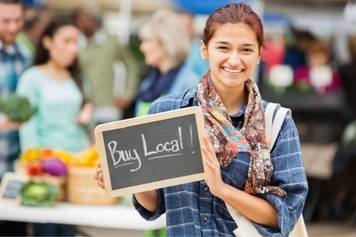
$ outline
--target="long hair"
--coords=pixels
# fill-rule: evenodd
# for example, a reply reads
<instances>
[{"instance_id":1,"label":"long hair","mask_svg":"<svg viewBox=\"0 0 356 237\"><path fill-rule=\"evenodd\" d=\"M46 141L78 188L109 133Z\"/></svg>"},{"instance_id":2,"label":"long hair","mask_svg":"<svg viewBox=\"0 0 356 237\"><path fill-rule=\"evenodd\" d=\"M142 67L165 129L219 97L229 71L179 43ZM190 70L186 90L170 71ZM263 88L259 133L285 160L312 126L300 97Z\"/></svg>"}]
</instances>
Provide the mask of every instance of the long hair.
<instances>
[{"instance_id":1,"label":"long hair","mask_svg":"<svg viewBox=\"0 0 356 237\"><path fill-rule=\"evenodd\" d=\"M50 55L48 49L45 48L43 44L43 39L46 37L53 38L53 37L58 31L61 27L68 26L72 26L76 27L72 20L64 17L55 16L46 28L42 34L39 40L36 48L36 52L34 60L34 65L42 65L47 63L50 59ZM84 98L84 95L83 84L82 80L80 67L79 62L77 57L69 67L68 65L67 69L75 82L77 86L83 95Z\"/></svg>"}]
</instances>

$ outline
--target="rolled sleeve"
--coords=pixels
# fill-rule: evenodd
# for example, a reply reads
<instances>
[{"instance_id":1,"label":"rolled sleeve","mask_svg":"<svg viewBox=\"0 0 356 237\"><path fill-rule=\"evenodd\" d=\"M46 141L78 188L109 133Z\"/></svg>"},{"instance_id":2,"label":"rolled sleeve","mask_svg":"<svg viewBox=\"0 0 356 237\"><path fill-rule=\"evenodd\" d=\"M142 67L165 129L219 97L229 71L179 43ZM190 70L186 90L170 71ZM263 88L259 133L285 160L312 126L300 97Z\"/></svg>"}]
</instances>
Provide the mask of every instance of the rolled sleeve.
<instances>
[{"instance_id":1,"label":"rolled sleeve","mask_svg":"<svg viewBox=\"0 0 356 237\"><path fill-rule=\"evenodd\" d=\"M274 169L273 175L271 179L271 185L280 187L287 192L287 195L281 197L271 194L262 194L261 196L271 203L276 209L278 216L278 228L272 228L256 224L256 226L260 233L266 236L287 236L289 235L302 212L308 190L308 187L301 153L299 137L295 124L290 114L288 114L285 119L278 137L274 148L271 153L271 158Z\"/></svg>"},{"instance_id":2,"label":"rolled sleeve","mask_svg":"<svg viewBox=\"0 0 356 237\"><path fill-rule=\"evenodd\" d=\"M157 209L154 213L149 211L142 206L137 200L135 197L135 195L132 195L133 199L133 204L135 208L144 219L151 221L156 219L164 213L165 213L165 205L163 191L162 189L158 189L160 190L156 190L158 195L158 201L157 199L158 204Z\"/></svg>"}]
</instances>

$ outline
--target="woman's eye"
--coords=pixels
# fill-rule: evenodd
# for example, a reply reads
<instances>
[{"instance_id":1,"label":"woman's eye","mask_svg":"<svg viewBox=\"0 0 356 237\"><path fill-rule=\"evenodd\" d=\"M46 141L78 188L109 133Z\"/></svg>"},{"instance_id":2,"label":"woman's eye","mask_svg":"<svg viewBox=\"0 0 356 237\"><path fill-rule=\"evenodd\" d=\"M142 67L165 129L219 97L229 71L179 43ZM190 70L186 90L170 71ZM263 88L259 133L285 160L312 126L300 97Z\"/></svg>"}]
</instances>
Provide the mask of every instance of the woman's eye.
<instances>
[{"instance_id":1,"label":"woman's eye","mask_svg":"<svg viewBox=\"0 0 356 237\"><path fill-rule=\"evenodd\" d=\"M253 50L249 48L245 48L241 50L241 52L246 54L254 52L253 51Z\"/></svg>"},{"instance_id":2,"label":"woman's eye","mask_svg":"<svg viewBox=\"0 0 356 237\"><path fill-rule=\"evenodd\" d=\"M228 47L223 46L219 46L218 49L223 51L227 51L228 49Z\"/></svg>"}]
</instances>

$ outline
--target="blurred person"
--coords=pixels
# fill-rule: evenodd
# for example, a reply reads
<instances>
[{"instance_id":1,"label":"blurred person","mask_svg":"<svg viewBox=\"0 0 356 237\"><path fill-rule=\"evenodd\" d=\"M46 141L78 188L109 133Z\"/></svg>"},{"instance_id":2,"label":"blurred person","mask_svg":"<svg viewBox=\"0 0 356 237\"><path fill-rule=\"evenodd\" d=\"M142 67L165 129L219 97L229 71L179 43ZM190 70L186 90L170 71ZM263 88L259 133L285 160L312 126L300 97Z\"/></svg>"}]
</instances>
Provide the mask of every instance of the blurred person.
<instances>
[{"instance_id":1,"label":"blurred person","mask_svg":"<svg viewBox=\"0 0 356 237\"><path fill-rule=\"evenodd\" d=\"M356 118L356 82L355 78L356 72L356 35L351 35L349 38L349 50L351 59L348 63L341 65L338 69L340 76L343 92L347 106L343 113L348 116L349 120L338 143L337 149L333 158L332 165L332 174L327 180L323 180L317 199L314 210L313 217L317 217L317 220L331 220L346 223L355 223L356 219L356 191L354 182L356 179Z\"/></svg>"},{"instance_id":2,"label":"blurred person","mask_svg":"<svg viewBox=\"0 0 356 237\"><path fill-rule=\"evenodd\" d=\"M25 68L29 66L30 62L29 52L23 47L15 41L18 34L21 30L23 25L23 7L20 0L0 0L0 96L3 97L9 96L15 92L18 80L19 77ZM0 120L0 178L1 178L5 170L12 169L12 161L17 158L19 153L18 136L17 129L20 125L6 119L4 115L0 114L1 119Z\"/></svg>"},{"instance_id":3,"label":"blurred person","mask_svg":"<svg viewBox=\"0 0 356 237\"><path fill-rule=\"evenodd\" d=\"M62 149L67 151L76 152L83 150L89 146L88 136L84 126L90 122L92 115L92 105L86 101L84 84L77 59L78 49L77 43L79 35L79 30L71 21L63 18L57 17L48 26L40 38L39 44L36 50L36 55L34 61L34 66L26 70L21 77L19 83L17 90L17 94L28 97L31 102L37 109L36 114L20 128L21 150L24 151L28 148L37 146L52 148Z\"/></svg>"},{"instance_id":4,"label":"blurred person","mask_svg":"<svg viewBox=\"0 0 356 237\"><path fill-rule=\"evenodd\" d=\"M153 67L147 76L141 84L139 90L136 103L136 116L146 115L152 102L159 97L165 94L180 92L192 87L195 87L200 79L190 68L183 66L190 47L190 43L188 34L180 18L176 13L166 10L159 10L139 29L139 36L141 40L140 49L144 55L146 64Z\"/></svg>"},{"instance_id":5,"label":"blurred person","mask_svg":"<svg viewBox=\"0 0 356 237\"><path fill-rule=\"evenodd\" d=\"M79 57L81 67L85 76L90 82L92 90L92 102L95 107L94 118L97 123L109 122L119 119L119 111L124 112L132 104L137 92L139 82L138 71L138 65L130 51L126 46L121 46L117 37L109 34L102 28L101 16L95 7L86 6L76 10L74 14L75 20L77 25L82 32L84 37ZM118 62L123 62L126 70L126 78L118 78L115 68ZM124 95L115 94L114 90L117 80L124 81Z\"/></svg>"},{"instance_id":6,"label":"blurred person","mask_svg":"<svg viewBox=\"0 0 356 237\"><path fill-rule=\"evenodd\" d=\"M42 35L43 31L48 24L51 20L52 16L52 12L48 8L44 6L38 7L30 7L25 9L23 30L17 36L16 41L26 47L31 54L32 59L35 55L35 49L40 36Z\"/></svg>"},{"instance_id":7,"label":"blurred person","mask_svg":"<svg viewBox=\"0 0 356 237\"><path fill-rule=\"evenodd\" d=\"M237 225L227 209L226 203L251 221L262 236L288 236L302 212L307 192L307 185L297 129L290 113L287 113L273 149L269 153L267 149L264 119L264 108L268 102L263 101L256 84L252 77L260 58L260 54L263 43L263 28L260 18L249 6L243 3L230 3L214 11L207 19L201 44L201 55L209 61L210 69L196 87L185 92L162 97L154 102L150 109L150 113L157 113L192 106L198 106L203 110L206 132L201 145L205 175L206 180L133 194L134 207L147 220L154 220L166 212L167 236L235 236L233 230L246 227ZM99 165L97 172L98 185L103 187L103 173Z\"/></svg>"},{"instance_id":8,"label":"blurred person","mask_svg":"<svg viewBox=\"0 0 356 237\"><path fill-rule=\"evenodd\" d=\"M356 34L349 37L349 50L351 57L351 59L349 63L340 66L338 70L340 75L341 80L343 89L346 99L346 101L350 107L355 117L356 113L356 82L355 78L356 72Z\"/></svg>"},{"instance_id":9,"label":"blurred person","mask_svg":"<svg viewBox=\"0 0 356 237\"><path fill-rule=\"evenodd\" d=\"M287 31L285 35L286 43L286 48L284 56L283 63L291 66L294 71L297 67L304 66L307 64L306 54L311 43L315 41L316 40L314 35L308 31L301 31L291 27L289 31Z\"/></svg>"},{"instance_id":10,"label":"blurred person","mask_svg":"<svg viewBox=\"0 0 356 237\"><path fill-rule=\"evenodd\" d=\"M22 45L18 44L15 40L23 25L23 8L21 0L0 0L0 97L6 97L14 93L17 85L18 79L24 69L30 65L30 55ZM21 125L8 120L4 115L0 113L0 180L5 171L9 171L13 170L13 161L18 157L20 149L19 148L18 127ZM17 222L0 221L0 236L7 236L14 235L21 236L26 235L26 224Z\"/></svg>"},{"instance_id":11,"label":"blurred person","mask_svg":"<svg viewBox=\"0 0 356 237\"><path fill-rule=\"evenodd\" d=\"M191 46L187 57L184 66L190 68L190 70L197 74L197 75L200 79L209 69L209 66L206 60L202 59L200 55L200 40L201 40L200 36L196 34L196 32L194 28L194 17L191 13L184 11L182 11L178 12L182 22L186 28L191 44Z\"/></svg>"},{"instance_id":12,"label":"blurred person","mask_svg":"<svg viewBox=\"0 0 356 237\"><path fill-rule=\"evenodd\" d=\"M315 89L318 94L322 95L326 93L340 90L341 84L339 76L336 70L333 70L330 63L330 54L329 49L325 43L320 41L316 41L311 44L307 53L307 65L297 67L295 71L295 82L298 86L305 87L310 87Z\"/></svg>"},{"instance_id":13,"label":"blurred person","mask_svg":"<svg viewBox=\"0 0 356 237\"><path fill-rule=\"evenodd\" d=\"M264 47L261 52L261 57L264 63L265 68L264 69L267 76L270 72L270 71L274 66L283 64L283 61L285 53L286 48L285 45L285 41L283 36L278 34L267 38L265 42Z\"/></svg>"},{"instance_id":14,"label":"blurred person","mask_svg":"<svg viewBox=\"0 0 356 237\"><path fill-rule=\"evenodd\" d=\"M31 104L37 108L35 115L27 122L22 125L20 129L20 137L21 149L23 152L32 147L41 147L55 149L59 149L72 152L79 152L89 147L89 138L85 127L90 122L92 115L92 105L86 101L84 83L82 79L77 59L79 30L68 18L61 18L57 17L49 24L40 38L34 61L34 66L26 70L20 79L17 91L18 94L26 97L30 100ZM51 224L34 224L34 236L75 236L75 226Z\"/></svg>"}]
</instances>

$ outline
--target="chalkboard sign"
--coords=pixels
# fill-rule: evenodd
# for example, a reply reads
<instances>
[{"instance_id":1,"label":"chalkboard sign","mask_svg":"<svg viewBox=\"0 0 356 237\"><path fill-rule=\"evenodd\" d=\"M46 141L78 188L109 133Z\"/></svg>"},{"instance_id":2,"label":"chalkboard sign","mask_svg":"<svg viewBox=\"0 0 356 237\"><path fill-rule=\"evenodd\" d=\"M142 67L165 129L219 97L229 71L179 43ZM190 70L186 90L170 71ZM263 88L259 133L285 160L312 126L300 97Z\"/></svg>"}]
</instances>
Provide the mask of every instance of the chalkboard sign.
<instances>
[{"instance_id":1,"label":"chalkboard sign","mask_svg":"<svg viewBox=\"0 0 356 237\"><path fill-rule=\"evenodd\" d=\"M5 173L2 179L0 190L0 200L2 200L17 201L20 196L20 194L22 187L28 180L27 176L20 175L15 173L8 172L6 173Z\"/></svg>"},{"instance_id":2,"label":"chalkboard sign","mask_svg":"<svg viewBox=\"0 0 356 237\"><path fill-rule=\"evenodd\" d=\"M104 174L104 180L106 191L113 196L117 196L186 183L204 179L204 173L200 148L200 142L202 139L204 126L203 116L200 108L196 106L125 120L103 124L96 127L95 131L97 144L99 149L100 160Z\"/></svg>"}]
</instances>

